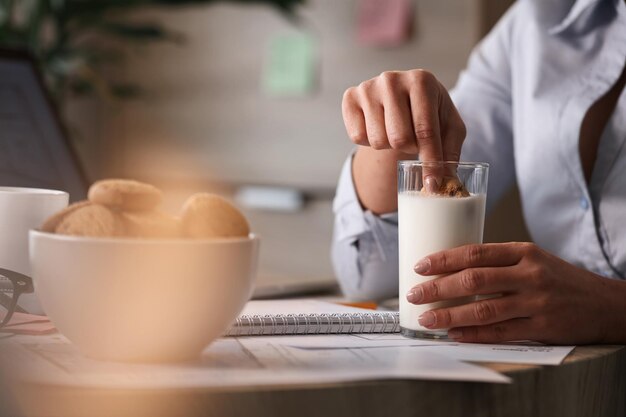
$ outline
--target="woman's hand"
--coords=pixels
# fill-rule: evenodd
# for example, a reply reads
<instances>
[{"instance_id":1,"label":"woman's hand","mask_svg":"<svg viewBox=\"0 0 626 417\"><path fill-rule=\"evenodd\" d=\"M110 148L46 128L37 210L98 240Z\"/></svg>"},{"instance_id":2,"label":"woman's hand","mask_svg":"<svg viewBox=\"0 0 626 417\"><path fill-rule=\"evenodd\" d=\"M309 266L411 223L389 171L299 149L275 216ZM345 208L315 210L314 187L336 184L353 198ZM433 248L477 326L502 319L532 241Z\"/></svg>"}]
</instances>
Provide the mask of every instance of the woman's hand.
<instances>
[{"instance_id":1,"label":"woman's hand","mask_svg":"<svg viewBox=\"0 0 626 417\"><path fill-rule=\"evenodd\" d=\"M424 313L419 318L420 324L430 329L450 328L448 335L457 341L492 343L519 340L528 340L557 344L577 344L626 341L625 326L626 283L608 279L572 265L552 255L529 243L505 243L499 244L469 245L437 253L424 258L415 265L415 272L427 276L444 274L445 276L416 286L406 295L410 303L421 304L474 295L496 295L461 306L431 310Z\"/></svg>"},{"instance_id":2,"label":"woman's hand","mask_svg":"<svg viewBox=\"0 0 626 417\"><path fill-rule=\"evenodd\" d=\"M397 211L396 190L396 162L401 159L414 159L418 156L423 161L458 161L466 132L465 126L447 91L434 75L421 69L406 71L389 71L346 90L343 97L342 110L345 127L352 142L360 146L353 160L353 177L361 205L378 214ZM442 173L440 169L431 168L424 171L424 182L428 189L437 190L441 182Z\"/></svg>"},{"instance_id":3,"label":"woman's hand","mask_svg":"<svg viewBox=\"0 0 626 417\"><path fill-rule=\"evenodd\" d=\"M418 154L423 161L459 160L461 148L465 135L465 126L459 115L446 90L432 73L418 69L407 71L392 71L384 72L379 76L363 82L359 86L350 88L344 94L342 108L344 122L349 136L354 143L376 149L393 149L408 154Z\"/></svg>"}]
</instances>

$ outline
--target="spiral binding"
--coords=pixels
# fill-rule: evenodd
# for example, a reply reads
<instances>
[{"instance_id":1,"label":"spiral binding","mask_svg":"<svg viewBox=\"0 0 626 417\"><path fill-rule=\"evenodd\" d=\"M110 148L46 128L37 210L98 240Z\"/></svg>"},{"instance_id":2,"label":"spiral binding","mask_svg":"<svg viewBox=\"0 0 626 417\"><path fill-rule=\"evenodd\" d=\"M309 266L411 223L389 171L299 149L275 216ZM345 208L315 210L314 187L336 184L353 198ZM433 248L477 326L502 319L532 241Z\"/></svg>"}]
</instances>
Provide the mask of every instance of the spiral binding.
<instances>
[{"instance_id":1,"label":"spiral binding","mask_svg":"<svg viewBox=\"0 0 626 417\"><path fill-rule=\"evenodd\" d=\"M245 315L238 317L224 336L284 335L319 334L379 333L396 333L400 331L399 320L399 312L388 312L362 313L311 314L291 314Z\"/></svg>"}]
</instances>

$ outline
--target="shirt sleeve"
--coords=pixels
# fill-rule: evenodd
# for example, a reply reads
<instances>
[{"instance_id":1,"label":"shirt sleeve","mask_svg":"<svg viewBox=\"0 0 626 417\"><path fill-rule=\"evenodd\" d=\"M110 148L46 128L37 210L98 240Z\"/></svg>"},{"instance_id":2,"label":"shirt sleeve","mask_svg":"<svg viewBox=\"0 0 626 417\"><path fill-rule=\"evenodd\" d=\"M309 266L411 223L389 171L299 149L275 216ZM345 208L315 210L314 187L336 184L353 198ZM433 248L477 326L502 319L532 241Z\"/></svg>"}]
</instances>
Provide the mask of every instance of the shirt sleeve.
<instances>
[{"instance_id":1,"label":"shirt sleeve","mask_svg":"<svg viewBox=\"0 0 626 417\"><path fill-rule=\"evenodd\" d=\"M473 50L465 70L461 72L457 84L450 94L466 126L467 134L462 150L461 161L486 162L490 165L488 182L487 205L488 212L513 185L515 181L515 165L513 149L511 51L511 36L517 15L518 3L512 6L491 31Z\"/></svg>"},{"instance_id":2,"label":"shirt sleeve","mask_svg":"<svg viewBox=\"0 0 626 417\"><path fill-rule=\"evenodd\" d=\"M398 246L397 213L378 216L369 211L363 209L357 197L352 177L352 153L346 161L341 172L333 207L335 218L331 255L335 273L343 293L348 298L359 300L377 300L398 296Z\"/></svg>"},{"instance_id":3,"label":"shirt sleeve","mask_svg":"<svg viewBox=\"0 0 626 417\"><path fill-rule=\"evenodd\" d=\"M457 85L451 95L466 125L468 134L462 150L462 161L488 162L490 166L487 211L515 182L515 168L513 154L510 54L510 34L514 20L516 5L514 5L501 20L494 29L473 51L466 69L461 74ZM350 298L376 300L398 296L398 222L397 213L378 216L362 208L355 191L352 175L352 154L343 166L333 206L335 218L331 255L335 272L344 295Z\"/></svg>"}]
</instances>

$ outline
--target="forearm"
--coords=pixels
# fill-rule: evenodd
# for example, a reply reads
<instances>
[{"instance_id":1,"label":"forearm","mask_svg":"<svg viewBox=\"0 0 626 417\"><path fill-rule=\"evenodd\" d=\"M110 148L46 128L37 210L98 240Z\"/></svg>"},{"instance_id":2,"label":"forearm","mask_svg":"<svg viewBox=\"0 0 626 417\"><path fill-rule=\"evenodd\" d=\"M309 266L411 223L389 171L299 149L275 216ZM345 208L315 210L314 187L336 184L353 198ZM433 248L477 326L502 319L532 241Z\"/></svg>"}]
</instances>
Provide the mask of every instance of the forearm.
<instances>
[{"instance_id":1,"label":"forearm","mask_svg":"<svg viewBox=\"0 0 626 417\"><path fill-rule=\"evenodd\" d=\"M388 150L375 150L369 147L360 146L354 156L352 168L352 173L357 195L362 206L376 214L383 214L397 211L397 161L416 159L416 155L402 153L392 149Z\"/></svg>"}]
</instances>

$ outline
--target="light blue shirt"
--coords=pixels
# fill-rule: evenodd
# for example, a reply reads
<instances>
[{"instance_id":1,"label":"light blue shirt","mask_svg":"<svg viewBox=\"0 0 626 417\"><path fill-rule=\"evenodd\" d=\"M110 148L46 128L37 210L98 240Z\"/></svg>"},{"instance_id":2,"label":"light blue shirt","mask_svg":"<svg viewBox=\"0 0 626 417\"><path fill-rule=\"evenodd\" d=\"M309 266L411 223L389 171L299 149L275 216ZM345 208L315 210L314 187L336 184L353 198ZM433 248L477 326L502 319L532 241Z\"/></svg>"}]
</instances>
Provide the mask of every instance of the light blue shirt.
<instances>
[{"instance_id":1,"label":"light blue shirt","mask_svg":"<svg viewBox=\"0 0 626 417\"><path fill-rule=\"evenodd\" d=\"M468 134L462 151L462 160L488 162L490 166L487 210L516 182L520 190L525 221L533 240L541 247L571 263L607 277L624 279L626 275L626 111L626 90L622 94L600 140L597 157L589 186L584 178L578 146L581 123L588 109L616 83L626 63L626 6L623 0L518 0L483 41L474 50L451 95L466 125ZM361 209L352 182L351 155L344 165L334 201L335 223L332 253L334 268L344 293L352 298L379 299L398 295L398 265L397 214L377 216Z\"/></svg>"}]
</instances>

